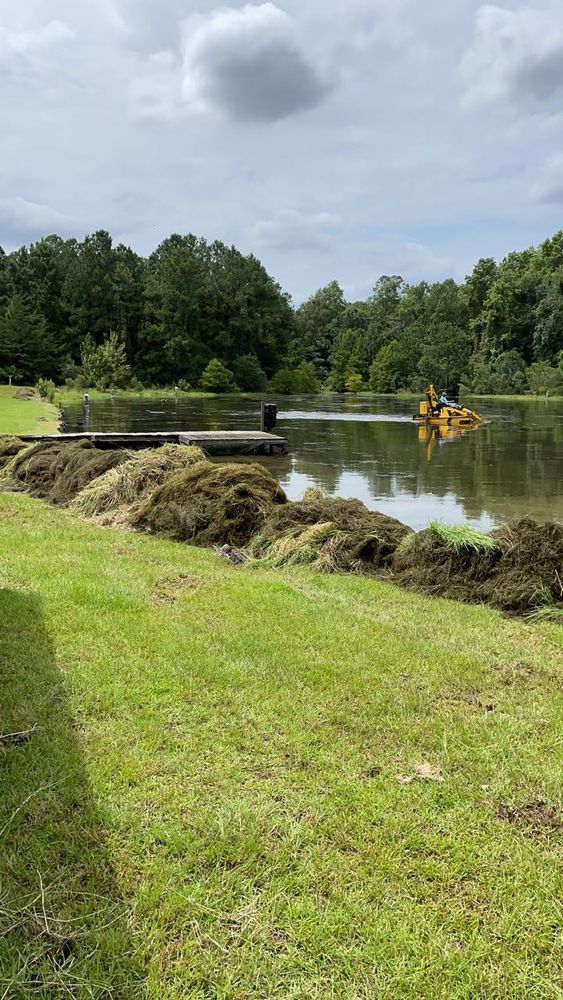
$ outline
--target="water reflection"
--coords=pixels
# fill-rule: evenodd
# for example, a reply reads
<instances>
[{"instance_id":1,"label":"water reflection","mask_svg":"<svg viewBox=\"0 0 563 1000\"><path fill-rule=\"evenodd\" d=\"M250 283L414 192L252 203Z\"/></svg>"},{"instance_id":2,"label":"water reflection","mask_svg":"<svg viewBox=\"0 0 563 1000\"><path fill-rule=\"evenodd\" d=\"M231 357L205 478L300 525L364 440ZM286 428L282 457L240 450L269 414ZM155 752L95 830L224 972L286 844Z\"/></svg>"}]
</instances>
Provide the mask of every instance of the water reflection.
<instances>
[{"instance_id":1,"label":"water reflection","mask_svg":"<svg viewBox=\"0 0 563 1000\"><path fill-rule=\"evenodd\" d=\"M463 520L485 529L512 516L530 514L542 519L563 518L560 489L563 436L563 402L490 400L480 405L483 416L492 423L476 428L422 428L411 421L417 402L383 397L346 398L336 395L291 397L280 402L278 430L289 439L290 455L260 459L280 481L290 498L298 498L308 486L319 486L331 494L358 497L373 509L380 509L420 529L433 517L451 523ZM258 428L260 398L220 397L205 399L119 399L90 400L90 428L98 430L194 429L207 430ZM81 405L69 407L65 415L68 430L82 429Z\"/></svg>"}]
</instances>

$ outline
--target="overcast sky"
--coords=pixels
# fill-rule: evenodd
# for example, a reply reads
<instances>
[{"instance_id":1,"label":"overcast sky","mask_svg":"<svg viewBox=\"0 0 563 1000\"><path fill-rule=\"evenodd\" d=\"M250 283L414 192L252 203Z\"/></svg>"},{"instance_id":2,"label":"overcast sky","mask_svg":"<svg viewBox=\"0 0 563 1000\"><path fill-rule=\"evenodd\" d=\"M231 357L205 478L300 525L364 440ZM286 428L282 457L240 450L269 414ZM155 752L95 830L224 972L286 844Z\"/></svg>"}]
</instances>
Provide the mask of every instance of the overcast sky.
<instances>
[{"instance_id":1,"label":"overcast sky","mask_svg":"<svg viewBox=\"0 0 563 1000\"><path fill-rule=\"evenodd\" d=\"M192 232L254 252L298 302L335 277L351 298L365 297L380 273L401 273L409 280L464 277L479 256L497 256L539 241L563 226L563 0L508 0L500 6L465 0L302 0L218 5L209 0L0 0L1 155L0 160L0 244L7 250L51 232L80 236L101 227L146 254L171 232Z\"/></svg>"}]
</instances>

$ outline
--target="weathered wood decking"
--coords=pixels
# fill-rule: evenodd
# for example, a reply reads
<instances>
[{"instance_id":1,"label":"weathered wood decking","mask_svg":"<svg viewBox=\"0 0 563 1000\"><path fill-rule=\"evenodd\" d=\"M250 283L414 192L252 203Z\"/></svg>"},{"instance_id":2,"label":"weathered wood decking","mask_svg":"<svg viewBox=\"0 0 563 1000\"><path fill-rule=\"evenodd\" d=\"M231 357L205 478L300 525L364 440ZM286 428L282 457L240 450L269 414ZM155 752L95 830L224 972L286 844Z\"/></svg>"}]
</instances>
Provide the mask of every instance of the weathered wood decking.
<instances>
[{"instance_id":1,"label":"weathered wood decking","mask_svg":"<svg viewBox=\"0 0 563 1000\"><path fill-rule=\"evenodd\" d=\"M205 450L211 450L217 453L226 454L237 452L261 454L287 453L287 439L274 434L258 431L159 431L155 432L88 432L66 433L55 435L20 435L21 440L31 442L46 440L75 440L88 439L98 447L119 447L132 448L155 447L167 443L174 443L198 446Z\"/></svg>"}]
</instances>

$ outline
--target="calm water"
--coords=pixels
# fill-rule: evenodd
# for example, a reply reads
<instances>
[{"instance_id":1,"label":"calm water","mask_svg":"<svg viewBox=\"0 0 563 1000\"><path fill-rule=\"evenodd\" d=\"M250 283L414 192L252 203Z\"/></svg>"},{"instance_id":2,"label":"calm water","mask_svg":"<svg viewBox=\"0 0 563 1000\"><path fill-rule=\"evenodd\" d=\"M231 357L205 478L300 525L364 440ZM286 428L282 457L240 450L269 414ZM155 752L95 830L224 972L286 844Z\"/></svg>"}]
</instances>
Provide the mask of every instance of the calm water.
<instances>
[{"instance_id":1,"label":"calm water","mask_svg":"<svg viewBox=\"0 0 563 1000\"><path fill-rule=\"evenodd\" d=\"M419 529L435 518L451 523L465 521L485 529L511 517L530 514L539 519L563 519L563 402L485 400L475 407L492 423L463 433L448 431L446 437L417 427L410 418L417 407L415 401L378 397L348 397L326 395L277 398L279 409L277 430L289 439L289 456L259 459L277 477L290 498L298 498L308 486L319 486L331 494L362 499L370 508L384 511ZM199 399L110 398L91 402L89 429L110 431L259 429L259 398L230 397ZM65 410L65 430L76 431L84 429L81 403Z\"/></svg>"}]
</instances>

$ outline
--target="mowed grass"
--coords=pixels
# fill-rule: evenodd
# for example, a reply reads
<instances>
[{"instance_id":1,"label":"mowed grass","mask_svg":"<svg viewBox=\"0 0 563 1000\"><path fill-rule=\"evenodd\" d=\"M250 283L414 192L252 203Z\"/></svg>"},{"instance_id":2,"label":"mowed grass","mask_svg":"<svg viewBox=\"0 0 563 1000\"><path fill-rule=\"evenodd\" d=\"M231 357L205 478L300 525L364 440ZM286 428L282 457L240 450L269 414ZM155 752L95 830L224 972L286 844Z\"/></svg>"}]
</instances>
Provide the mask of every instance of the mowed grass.
<instances>
[{"instance_id":1,"label":"mowed grass","mask_svg":"<svg viewBox=\"0 0 563 1000\"><path fill-rule=\"evenodd\" d=\"M563 677L562 628L552 623L526 624L484 609L420 597L388 584L294 568L283 572L232 566L208 551L89 525L19 494L0 494L0 734L0 997L92 997L213 1000L425 998L561 998Z\"/></svg>"},{"instance_id":2,"label":"mowed grass","mask_svg":"<svg viewBox=\"0 0 563 1000\"><path fill-rule=\"evenodd\" d=\"M53 434L57 432L59 415L57 407L46 402L42 402L37 394L28 400L14 398L20 386L0 386L0 434Z\"/></svg>"}]
</instances>

